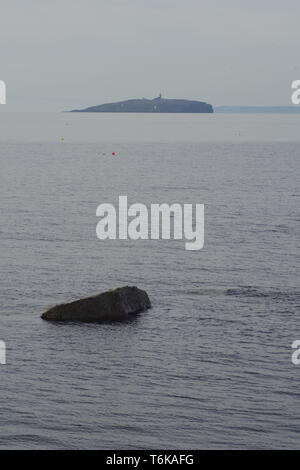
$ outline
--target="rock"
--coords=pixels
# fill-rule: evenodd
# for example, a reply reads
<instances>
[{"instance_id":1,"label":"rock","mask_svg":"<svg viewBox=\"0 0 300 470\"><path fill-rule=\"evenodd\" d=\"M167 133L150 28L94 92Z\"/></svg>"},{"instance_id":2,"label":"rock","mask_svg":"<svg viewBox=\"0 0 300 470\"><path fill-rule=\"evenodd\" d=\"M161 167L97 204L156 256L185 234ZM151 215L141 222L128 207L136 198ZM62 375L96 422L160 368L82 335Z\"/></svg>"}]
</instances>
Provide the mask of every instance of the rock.
<instances>
[{"instance_id":1,"label":"rock","mask_svg":"<svg viewBox=\"0 0 300 470\"><path fill-rule=\"evenodd\" d=\"M103 322L124 321L129 320L132 316L151 308L151 304L148 295L145 291L133 286L127 286L108 291L98 295L82 299L68 303L55 306L47 310L40 318L50 321L97 322Z\"/></svg>"}]
</instances>

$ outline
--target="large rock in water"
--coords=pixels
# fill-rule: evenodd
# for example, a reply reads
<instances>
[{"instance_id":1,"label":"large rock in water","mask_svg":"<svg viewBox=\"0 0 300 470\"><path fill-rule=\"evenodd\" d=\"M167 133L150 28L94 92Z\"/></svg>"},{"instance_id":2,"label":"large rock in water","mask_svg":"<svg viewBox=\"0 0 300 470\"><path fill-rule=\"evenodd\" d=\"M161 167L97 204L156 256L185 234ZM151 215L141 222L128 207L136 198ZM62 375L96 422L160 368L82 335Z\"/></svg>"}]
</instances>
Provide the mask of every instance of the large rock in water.
<instances>
[{"instance_id":1,"label":"large rock in water","mask_svg":"<svg viewBox=\"0 0 300 470\"><path fill-rule=\"evenodd\" d=\"M145 291L133 286L127 286L111 290L95 296L82 299L73 302L55 306L46 311L41 317L42 319L52 321L97 322L103 322L124 321L128 320L132 316L151 308L151 304L148 295Z\"/></svg>"}]
</instances>

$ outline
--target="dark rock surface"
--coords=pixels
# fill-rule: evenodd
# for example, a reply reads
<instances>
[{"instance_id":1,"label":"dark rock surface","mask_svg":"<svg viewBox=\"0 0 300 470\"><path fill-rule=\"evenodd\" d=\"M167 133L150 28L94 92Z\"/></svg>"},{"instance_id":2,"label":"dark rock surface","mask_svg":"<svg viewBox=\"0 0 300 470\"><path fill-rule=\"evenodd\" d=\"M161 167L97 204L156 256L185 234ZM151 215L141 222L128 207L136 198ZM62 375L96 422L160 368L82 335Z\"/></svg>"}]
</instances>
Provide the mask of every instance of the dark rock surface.
<instances>
[{"instance_id":1,"label":"dark rock surface","mask_svg":"<svg viewBox=\"0 0 300 470\"><path fill-rule=\"evenodd\" d=\"M213 107L209 104L205 102L199 101L180 99L166 99L161 97L161 96L151 100L146 98L140 99L134 99L125 101L103 104L86 108L81 110L77 109L70 111L73 112L114 112L155 113L213 113Z\"/></svg>"},{"instance_id":2,"label":"dark rock surface","mask_svg":"<svg viewBox=\"0 0 300 470\"><path fill-rule=\"evenodd\" d=\"M151 308L151 304L148 295L145 291L133 286L127 286L108 291L98 295L82 299L73 302L55 306L47 310L41 317L42 319L52 321L95 322L102 322L125 321L130 319L130 317Z\"/></svg>"}]
</instances>

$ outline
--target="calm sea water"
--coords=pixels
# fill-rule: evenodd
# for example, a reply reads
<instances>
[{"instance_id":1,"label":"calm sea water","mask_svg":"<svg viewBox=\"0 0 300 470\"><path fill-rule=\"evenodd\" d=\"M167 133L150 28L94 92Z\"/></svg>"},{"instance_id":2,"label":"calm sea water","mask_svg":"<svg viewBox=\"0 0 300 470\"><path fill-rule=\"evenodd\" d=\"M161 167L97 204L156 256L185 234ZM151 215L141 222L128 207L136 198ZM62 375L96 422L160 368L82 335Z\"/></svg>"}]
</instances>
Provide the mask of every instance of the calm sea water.
<instances>
[{"instance_id":1,"label":"calm sea water","mask_svg":"<svg viewBox=\"0 0 300 470\"><path fill-rule=\"evenodd\" d=\"M104 449L203 448L300 448L300 368L291 363L291 342L300 338L299 233L299 214L300 116L176 115L82 115L12 114L0 112L0 210L1 214L0 337L7 344L7 365L0 366L0 448ZM117 203L119 194L127 195L130 203L205 203L205 247L199 252L186 252L182 241L99 241L95 234L97 205L103 202ZM127 284L136 285L147 290L154 307L129 324L100 325L53 324L42 321L39 315L49 306Z\"/></svg>"}]
</instances>

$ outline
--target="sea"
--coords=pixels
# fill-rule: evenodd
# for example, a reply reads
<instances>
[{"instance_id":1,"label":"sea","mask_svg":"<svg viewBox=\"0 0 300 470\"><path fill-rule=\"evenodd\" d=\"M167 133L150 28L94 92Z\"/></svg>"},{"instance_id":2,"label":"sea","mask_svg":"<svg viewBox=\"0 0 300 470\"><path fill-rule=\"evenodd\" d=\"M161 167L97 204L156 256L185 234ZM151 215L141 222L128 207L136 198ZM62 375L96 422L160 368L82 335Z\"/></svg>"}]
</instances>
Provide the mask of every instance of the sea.
<instances>
[{"instance_id":1,"label":"sea","mask_svg":"<svg viewBox=\"0 0 300 470\"><path fill-rule=\"evenodd\" d=\"M0 364L0 449L295 449L300 447L300 366L292 362L293 342L300 339L299 229L300 178L300 115L205 114L13 113L0 111L0 340L6 344L6 364ZM99 240L96 235L96 209L102 202L117 204L120 195L127 195L129 204L181 203L205 204L205 238L203 250L187 251L182 240ZM44 321L39 317L48 307L125 285L135 285L148 292L153 308L126 323L104 324L54 323Z\"/></svg>"}]
</instances>

